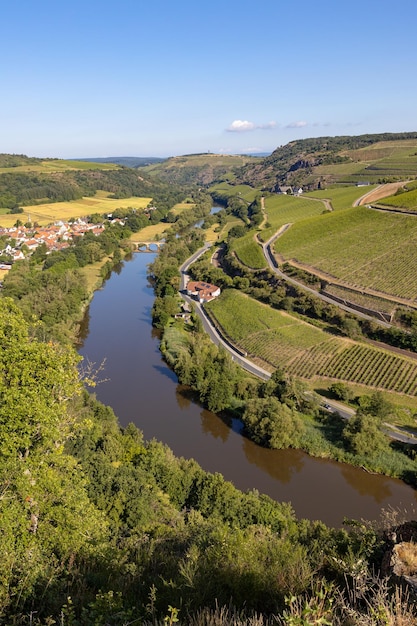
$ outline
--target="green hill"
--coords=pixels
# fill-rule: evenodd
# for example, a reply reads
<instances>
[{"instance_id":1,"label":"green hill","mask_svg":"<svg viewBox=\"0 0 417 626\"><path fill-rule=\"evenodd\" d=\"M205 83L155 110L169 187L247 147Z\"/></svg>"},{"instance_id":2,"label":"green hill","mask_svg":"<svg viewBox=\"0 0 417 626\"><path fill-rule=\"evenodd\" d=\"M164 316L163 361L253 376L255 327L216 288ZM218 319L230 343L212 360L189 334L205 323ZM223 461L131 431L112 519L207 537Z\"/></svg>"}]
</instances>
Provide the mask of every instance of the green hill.
<instances>
[{"instance_id":1,"label":"green hill","mask_svg":"<svg viewBox=\"0 0 417 626\"><path fill-rule=\"evenodd\" d=\"M326 187L331 184L376 183L416 178L417 174L417 132L408 133L389 133L355 136L323 137L293 141L284 146L278 148L268 157L259 162L247 164L237 175L237 181L277 192L281 185L300 185L309 190Z\"/></svg>"},{"instance_id":2,"label":"green hill","mask_svg":"<svg viewBox=\"0 0 417 626\"><path fill-rule=\"evenodd\" d=\"M244 165L258 163L264 161L258 157L242 155L223 155L207 153L199 154L186 155L170 158L163 162L140 169L164 181L171 183L198 185L209 185L216 181L232 181L236 178L236 174Z\"/></svg>"}]
</instances>

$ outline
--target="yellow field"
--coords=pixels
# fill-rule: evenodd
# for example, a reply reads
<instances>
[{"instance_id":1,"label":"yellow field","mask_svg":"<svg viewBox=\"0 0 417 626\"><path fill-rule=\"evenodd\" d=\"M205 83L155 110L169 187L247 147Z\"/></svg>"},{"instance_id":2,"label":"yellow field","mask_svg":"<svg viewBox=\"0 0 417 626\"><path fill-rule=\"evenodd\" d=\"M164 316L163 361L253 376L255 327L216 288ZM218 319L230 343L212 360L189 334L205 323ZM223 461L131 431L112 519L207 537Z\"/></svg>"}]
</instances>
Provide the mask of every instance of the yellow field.
<instances>
[{"instance_id":1,"label":"yellow field","mask_svg":"<svg viewBox=\"0 0 417 626\"><path fill-rule=\"evenodd\" d=\"M41 225L45 225L58 220L66 221L70 218L82 217L90 214L97 213L101 214L112 213L115 209L131 207L133 208L142 209L146 207L152 199L133 197L122 199L111 199L107 197L105 192L98 192L94 197L86 197L76 201L51 203L28 206L23 208L24 212L20 214L12 214L0 215L0 226L5 227L10 227L19 219L23 222L29 221L37 222Z\"/></svg>"},{"instance_id":2,"label":"yellow field","mask_svg":"<svg viewBox=\"0 0 417 626\"><path fill-rule=\"evenodd\" d=\"M80 161L64 160L56 160L52 159L43 161L41 164L33 165L25 165L17 166L12 168L8 167L0 168L0 173L24 173L28 172L47 173L71 170L110 170L119 169L119 165L108 163L97 163Z\"/></svg>"},{"instance_id":3,"label":"yellow field","mask_svg":"<svg viewBox=\"0 0 417 626\"><path fill-rule=\"evenodd\" d=\"M138 232L133 234L130 239L134 243L139 243L158 240L158 239L162 238L163 233L171 228L171 224L161 223L148 226L142 229Z\"/></svg>"}]
</instances>

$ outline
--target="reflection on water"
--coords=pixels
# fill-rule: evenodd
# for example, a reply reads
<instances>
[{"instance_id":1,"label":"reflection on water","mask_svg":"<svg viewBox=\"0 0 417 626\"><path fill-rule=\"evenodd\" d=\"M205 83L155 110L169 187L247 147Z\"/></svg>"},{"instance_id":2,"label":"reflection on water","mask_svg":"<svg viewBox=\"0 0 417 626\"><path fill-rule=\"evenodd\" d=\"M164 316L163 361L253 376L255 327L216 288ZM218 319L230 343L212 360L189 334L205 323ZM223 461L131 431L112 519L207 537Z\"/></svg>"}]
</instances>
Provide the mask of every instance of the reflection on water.
<instances>
[{"instance_id":1,"label":"reflection on water","mask_svg":"<svg viewBox=\"0 0 417 626\"><path fill-rule=\"evenodd\" d=\"M110 380L94 389L99 400L112 406L122 425L134 422L143 432L146 439L156 438L170 446L176 455L195 459L205 470L221 473L241 489L256 489L280 501L291 502L298 516L313 519L321 519L329 525L340 525L345 517L356 519L378 519L382 508L392 507L413 511L416 503L416 492L399 481L369 474L357 468L321 459L314 459L297 450L268 450L258 446L241 435L241 423L234 419L230 425L218 416L204 409L195 401L191 391L178 383L177 378L162 359L159 349L159 334L151 325L150 313L153 302L153 293L146 279L147 264L153 261L154 255L137 253L130 262L125 262L108 279L103 289L97 291L86 315L81 333L83 340L79 353L91 362L100 363L106 358L106 369L102 376Z\"/></svg>"},{"instance_id":2,"label":"reflection on water","mask_svg":"<svg viewBox=\"0 0 417 626\"><path fill-rule=\"evenodd\" d=\"M278 451L265 449L244 438L243 441L243 448L246 457L250 463L255 465L263 471L267 473L270 477L282 483L289 483L294 474L298 474L303 469L306 456L304 453L298 450L282 450Z\"/></svg>"}]
</instances>

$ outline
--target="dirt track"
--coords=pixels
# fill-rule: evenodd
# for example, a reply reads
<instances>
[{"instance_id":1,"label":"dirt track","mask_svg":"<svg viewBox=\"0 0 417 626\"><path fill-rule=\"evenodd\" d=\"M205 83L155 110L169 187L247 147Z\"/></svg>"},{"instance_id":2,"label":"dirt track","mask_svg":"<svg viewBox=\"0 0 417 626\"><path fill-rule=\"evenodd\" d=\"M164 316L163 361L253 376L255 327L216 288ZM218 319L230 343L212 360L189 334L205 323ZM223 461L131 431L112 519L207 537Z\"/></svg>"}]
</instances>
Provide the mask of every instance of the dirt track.
<instances>
[{"instance_id":1,"label":"dirt track","mask_svg":"<svg viewBox=\"0 0 417 626\"><path fill-rule=\"evenodd\" d=\"M407 181L403 181L401 182L389 183L378 186L377 188L367 193L360 198L355 205L359 206L370 203L375 202L380 199L394 194L399 188L405 185Z\"/></svg>"}]
</instances>

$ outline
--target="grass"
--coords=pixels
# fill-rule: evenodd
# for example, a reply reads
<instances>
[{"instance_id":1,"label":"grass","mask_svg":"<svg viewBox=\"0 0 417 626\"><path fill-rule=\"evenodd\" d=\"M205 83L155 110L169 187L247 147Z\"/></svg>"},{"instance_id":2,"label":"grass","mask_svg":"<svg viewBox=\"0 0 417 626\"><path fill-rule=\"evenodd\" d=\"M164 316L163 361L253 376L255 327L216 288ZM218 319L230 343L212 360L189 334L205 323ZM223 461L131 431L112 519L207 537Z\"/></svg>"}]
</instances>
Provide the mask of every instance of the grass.
<instances>
[{"instance_id":1,"label":"grass","mask_svg":"<svg viewBox=\"0 0 417 626\"><path fill-rule=\"evenodd\" d=\"M18 218L23 222L29 221L37 222L41 225L45 225L60 220L66 221L71 218L83 217L95 213L104 214L111 213L118 208L125 208L130 207L140 209L146 208L152 198L145 198L133 197L121 199L110 199L105 194L98 192L95 196L89 197L85 197L79 200L66 202L47 203L29 206L24 207L24 212L20 214L6 214L0 216L0 225L3 227L12 227Z\"/></svg>"},{"instance_id":2,"label":"grass","mask_svg":"<svg viewBox=\"0 0 417 626\"><path fill-rule=\"evenodd\" d=\"M98 163L70 160L56 160L52 159L43 161L41 164L31 165L22 165L11 168L12 167L6 167L0 168L0 173L23 173L27 172L46 173L57 172L69 170L110 170L119 169L119 166L109 163Z\"/></svg>"},{"instance_id":3,"label":"grass","mask_svg":"<svg viewBox=\"0 0 417 626\"><path fill-rule=\"evenodd\" d=\"M215 318L225 334L251 356L261 359L275 368L282 367L292 375L311 381L326 378L328 382L339 381L363 385L370 393L376 389L417 397L417 360L396 354L387 350L380 349L368 344L333 335L326 332L285 312L275 310L233 289L224 290L222 296L205 306ZM413 407L417 409L417 402L415 398Z\"/></svg>"},{"instance_id":4,"label":"grass","mask_svg":"<svg viewBox=\"0 0 417 626\"><path fill-rule=\"evenodd\" d=\"M379 200L378 203L384 205L391 207L398 208L403 208L408 210L417 211L417 189L413 189L413 190Z\"/></svg>"},{"instance_id":5,"label":"grass","mask_svg":"<svg viewBox=\"0 0 417 626\"><path fill-rule=\"evenodd\" d=\"M329 200L334 210L338 210L352 207L355 201L361 197L366 193L376 188L376 185L371 185L364 187L348 186L315 191L310 193L306 193L305 195L312 198Z\"/></svg>"},{"instance_id":6,"label":"grass","mask_svg":"<svg viewBox=\"0 0 417 626\"><path fill-rule=\"evenodd\" d=\"M171 226L170 224L162 223L158 223L152 225L146 226L136 233L133 233L130 239L133 243L143 242L150 241L154 241L160 239L165 231L169 230Z\"/></svg>"},{"instance_id":7,"label":"grass","mask_svg":"<svg viewBox=\"0 0 417 626\"><path fill-rule=\"evenodd\" d=\"M380 212L361 207L356 207L347 210L323 215L296 223L276 241L275 250L287 260L295 259L302 264L321 271L334 278L358 289L371 289L400 300L409 301L417 299L417 283L415 279L415 268L417 264L417 221L413 216Z\"/></svg>"},{"instance_id":8,"label":"grass","mask_svg":"<svg viewBox=\"0 0 417 626\"><path fill-rule=\"evenodd\" d=\"M227 199L233 196L237 196L250 203L254 201L256 196L260 193L259 190L252 187L248 185L240 184L242 185L232 185L226 182L219 183L208 188L208 192L215 192L223 197Z\"/></svg>"},{"instance_id":9,"label":"grass","mask_svg":"<svg viewBox=\"0 0 417 626\"><path fill-rule=\"evenodd\" d=\"M254 269L262 269L266 267L267 263L261 248L259 244L255 240L255 235L254 231L250 231L244 236L233 240L232 243L231 248L241 262L242 263L247 266Z\"/></svg>"},{"instance_id":10,"label":"grass","mask_svg":"<svg viewBox=\"0 0 417 626\"><path fill-rule=\"evenodd\" d=\"M260 235L263 241L267 241L282 225L289 223L294 223L312 216L320 215L326 208L323 203L303 197L297 197L285 195L276 195L265 198L265 210L267 218L268 227L262 230Z\"/></svg>"},{"instance_id":11,"label":"grass","mask_svg":"<svg viewBox=\"0 0 417 626\"><path fill-rule=\"evenodd\" d=\"M172 214L177 215L181 214L184 210L187 210L195 207L195 203L180 202L182 203L177 203L170 211Z\"/></svg>"}]
</instances>

